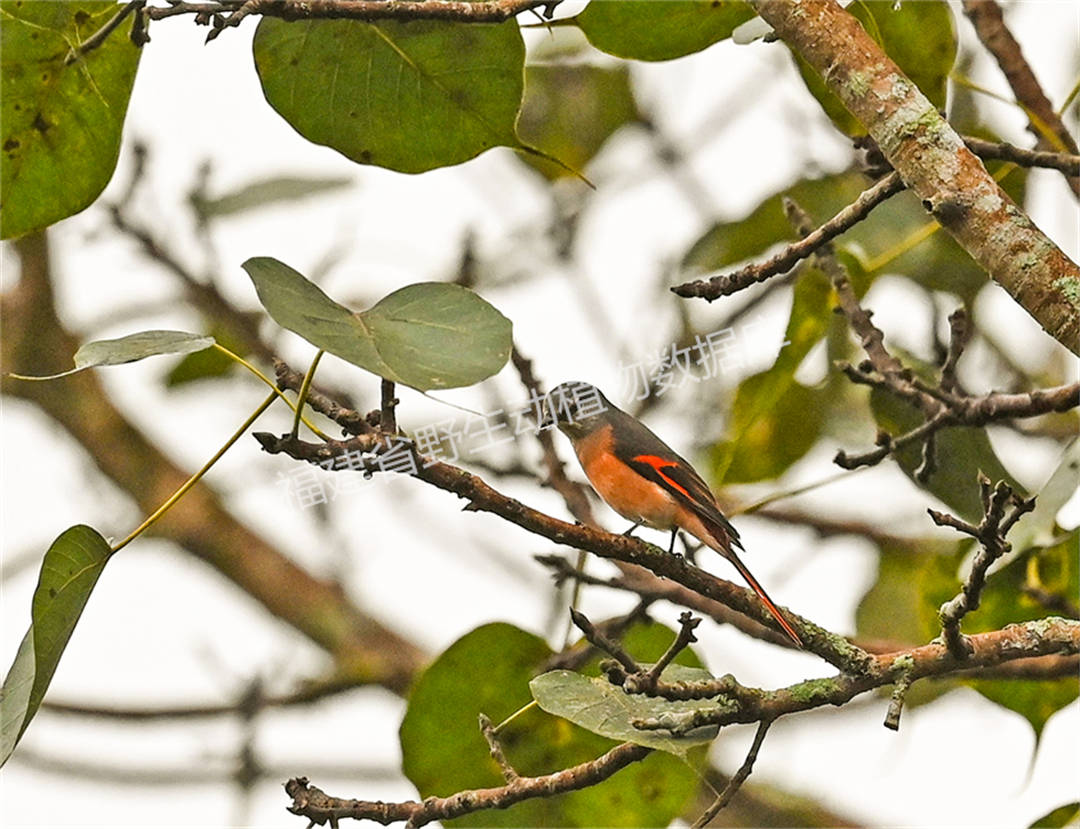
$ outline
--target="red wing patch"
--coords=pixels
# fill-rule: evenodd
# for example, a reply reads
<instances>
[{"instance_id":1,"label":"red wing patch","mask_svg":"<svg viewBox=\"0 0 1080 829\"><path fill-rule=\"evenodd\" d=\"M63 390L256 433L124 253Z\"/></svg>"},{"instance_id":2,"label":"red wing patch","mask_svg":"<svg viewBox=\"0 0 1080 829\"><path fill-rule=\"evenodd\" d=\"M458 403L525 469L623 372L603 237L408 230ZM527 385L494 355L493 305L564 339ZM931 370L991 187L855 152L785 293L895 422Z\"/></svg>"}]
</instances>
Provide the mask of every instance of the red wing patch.
<instances>
[{"instance_id":1,"label":"red wing patch","mask_svg":"<svg viewBox=\"0 0 1080 829\"><path fill-rule=\"evenodd\" d=\"M671 487L677 490L692 501L692 497L687 489L675 481L668 475L664 473L663 469L669 467L678 467L677 463L661 457L653 455L638 455L632 460L651 466L662 479Z\"/></svg>"}]
</instances>

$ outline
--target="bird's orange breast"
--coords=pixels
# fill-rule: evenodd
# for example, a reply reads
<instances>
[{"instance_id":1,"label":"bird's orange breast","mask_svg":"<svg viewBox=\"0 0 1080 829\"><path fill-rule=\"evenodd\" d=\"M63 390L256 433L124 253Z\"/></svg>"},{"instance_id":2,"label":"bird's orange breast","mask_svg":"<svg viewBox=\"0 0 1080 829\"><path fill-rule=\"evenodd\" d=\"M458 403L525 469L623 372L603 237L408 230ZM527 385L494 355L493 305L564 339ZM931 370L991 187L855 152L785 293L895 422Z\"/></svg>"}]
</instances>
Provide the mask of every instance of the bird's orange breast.
<instances>
[{"instance_id":1,"label":"bird's orange breast","mask_svg":"<svg viewBox=\"0 0 1080 829\"><path fill-rule=\"evenodd\" d=\"M675 526L679 507L670 493L657 484L645 478L617 458L615 451L611 426L606 426L577 441L575 450L581 464L592 486L608 505L625 518L636 523L641 522L658 529L670 529Z\"/></svg>"}]
</instances>

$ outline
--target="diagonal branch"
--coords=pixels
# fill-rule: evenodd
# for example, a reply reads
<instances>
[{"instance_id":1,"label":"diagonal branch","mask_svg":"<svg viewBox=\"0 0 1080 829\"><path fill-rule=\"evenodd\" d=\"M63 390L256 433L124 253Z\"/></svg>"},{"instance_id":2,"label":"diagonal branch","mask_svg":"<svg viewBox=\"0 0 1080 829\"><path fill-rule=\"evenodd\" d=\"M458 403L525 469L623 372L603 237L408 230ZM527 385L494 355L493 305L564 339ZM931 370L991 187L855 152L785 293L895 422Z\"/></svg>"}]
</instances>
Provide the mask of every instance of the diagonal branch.
<instances>
[{"instance_id":1,"label":"diagonal branch","mask_svg":"<svg viewBox=\"0 0 1080 829\"><path fill-rule=\"evenodd\" d=\"M889 163L950 235L1056 340L1080 355L1080 268L1008 197L933 105L901 71L851 14L833 0L752 0L752 5L785 43L807 61L868 131Z\"/></svg>"}]
</instances>

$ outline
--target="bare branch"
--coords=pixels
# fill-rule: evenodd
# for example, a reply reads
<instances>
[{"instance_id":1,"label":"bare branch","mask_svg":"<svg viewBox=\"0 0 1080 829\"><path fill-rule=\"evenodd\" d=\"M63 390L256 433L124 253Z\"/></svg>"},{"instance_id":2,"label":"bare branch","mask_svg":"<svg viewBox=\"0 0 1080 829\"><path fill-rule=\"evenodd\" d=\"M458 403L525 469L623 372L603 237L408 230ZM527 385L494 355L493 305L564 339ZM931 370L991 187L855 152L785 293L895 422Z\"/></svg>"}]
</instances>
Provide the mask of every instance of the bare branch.
<instances>
[{"instance_id":1,"label":"bare branch","mask_svg":"<svg viewBox=\"0 0 1080 829\"><path fill-rule=\"evenodd\" d=\"M672 291L682 297L700 297L711 301L721 296L730 295L778 274L786 273L801 260L809 256L836 237L864 219L879 204L905 188L899 173L891 172L861 194L857 199L815 230L804 235L802 239L789 245L782 251L763 263L751 265L732 273L686 283L673 287Z\"/></svg>"},{"instance_id":2,"label":"bare branch","mask_svg":"<svg viewBox=\"0 0 1080 829\"><path fill-rule=\"evenodd\" d=\"M979 479L983 495L984 517L977 526L950 515L931 510L927 511L937 525L951 527L978 540L981 546L973 561L971 571L959 594L940 608L939 615L943 628L943 637L950 650L957 658L962 659L971 652L970 646L960 632L959 624L965 614L978 608L989 567L1012 547L1005 538L1011 528L1022 515L1034 509L1036 498L1021 499L1006 482L1000 481L991 489L990 481L983 476ZM1008 505L1013 508L1006 514Z\"/></svg>"},{"instance_id":3,"label":"bare branch","mask_svg":"<svg viewBox=\"0 0 1080 829\"><path fill-rule=\"evenodd\" d=\"M330 823L333 827L343 818L375 821L386 825L404 820L407 827L419 827L436 820L446 820L486 809L502 809L527 799L550 796L589 787L609 778L620 770L648 755L651 749L630 743L622 743L597 759L555 773L538 777L519 777L501 787L463 791L447 797L430 797L421 802L411 801L389 803L332 797L309 783L307 777L294 778L285 784L286 793L294 800L288 811L308 818L314 824Z\"/></svg>"},{"instance_id":4,"label":"bare branch","mask_svg":"<svg viewBox=\"0 0 1080 829\"><path fill-rule=\"evenodd\" d=\"M729 781L727 785L717 798L692 825L692 829L703 829L722 809L728 805L745 780L749 777L764 739L771 724L770 720L761 720L748 753L742 765Z\"/></svg>"}]
</instances>

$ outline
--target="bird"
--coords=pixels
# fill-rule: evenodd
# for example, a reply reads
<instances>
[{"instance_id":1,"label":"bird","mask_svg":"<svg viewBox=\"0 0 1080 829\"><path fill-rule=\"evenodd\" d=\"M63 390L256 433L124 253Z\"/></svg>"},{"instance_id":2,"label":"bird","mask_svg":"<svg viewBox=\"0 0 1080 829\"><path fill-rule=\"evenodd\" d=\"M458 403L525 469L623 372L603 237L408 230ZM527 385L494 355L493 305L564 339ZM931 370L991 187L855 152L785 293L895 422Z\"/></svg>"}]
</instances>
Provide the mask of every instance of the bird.
<instances>
[{"instance_id":1,"label":"bird","mask_svg":"<svg viewBox=\"0 0 1080 829\"><path fill-rule=\"evenodd\" d=\"M800 647L804 644L792 626L736 553L735 548L745 551L738 532L722 512L711 490L694 468L640 421L612 404L595 386L581 381L568 381L559 385L548 394L542 428L556 426L570 441L583 470L595 491L617 513L633 523L625 536L641 525L672 532L668 554L674 554L674 543L679 530L685 531L731 562L789 637Z\"/></svg>"}]
</instances>

